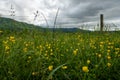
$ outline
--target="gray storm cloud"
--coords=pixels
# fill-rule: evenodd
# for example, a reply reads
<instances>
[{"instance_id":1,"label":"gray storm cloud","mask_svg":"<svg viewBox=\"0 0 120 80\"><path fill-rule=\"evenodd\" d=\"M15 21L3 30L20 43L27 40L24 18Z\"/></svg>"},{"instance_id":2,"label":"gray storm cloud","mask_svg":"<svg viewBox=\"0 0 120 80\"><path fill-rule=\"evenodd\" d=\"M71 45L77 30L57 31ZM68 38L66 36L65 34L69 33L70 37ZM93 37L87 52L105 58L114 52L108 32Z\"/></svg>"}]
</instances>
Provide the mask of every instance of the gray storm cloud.
<instances>
[{"instance_id":1,"label":"gray storm cloud","mask_svg":"<svg viewBox=\"0 0 120 80\"><path fill-rule=\"evenodd\" d=\"M55 16L58 8L60 8L58 17L57 22L57 24L64 25L68 25L68 26L72 25L72 26L76 24L77 26L84 21L84 22L88 23L89 22L98 22L100 13L105 15L105 20L107 21L117 20L117 23L119 23L120 19L120 14L119 16L120 8L119 10L120 4L120 0L24 0L26 1L18 0L0 0L0 13L1 15L8 15L8 12L5 14L7 12L4 10L10 10L11 3L15 9L16 13L16 17L14 17L19 20L20 19L21 21L25 21L29 23L30 22L36 24L42 25L46 25L44 18L41 14L42 12L46 18L51 26L53 25ZM35 23L33 20L35 15L33 14L38 10L39 12L39 16L36 20ZM18 16L24 16L22 17L17 17Z\"/></svg>"}]
</instances>

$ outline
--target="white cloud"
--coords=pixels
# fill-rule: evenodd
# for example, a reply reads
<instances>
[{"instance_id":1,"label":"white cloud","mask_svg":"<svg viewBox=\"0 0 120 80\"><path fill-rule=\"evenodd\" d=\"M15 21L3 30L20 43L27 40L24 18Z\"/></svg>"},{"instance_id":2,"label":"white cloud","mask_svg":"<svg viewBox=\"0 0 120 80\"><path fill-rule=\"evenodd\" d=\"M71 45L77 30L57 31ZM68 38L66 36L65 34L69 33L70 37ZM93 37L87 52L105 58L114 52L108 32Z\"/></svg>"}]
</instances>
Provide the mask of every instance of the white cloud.
<instances>
[{"instance_id":1,"label":"white cloud","mask_svg":"<svg viewBox=\"0 0 120 80\"><path fill-rule=\"evenodd\" d=\"M41 11L42 12L48 21L48 23L52 26L54 22L54 20L56 13L57 9L60 8L60 11L58 17L57 23L61 25L65 25L73 27L75 26L79 26L83 21L87 23L92 22L98 22L99 20L99 14L104 13L105 17L105 20L110 22L115 22L119 23L120 19L119 15L120 9L119 10L120 4L120 0L86 0L23 0L0 0L0 14L6 17L9 17L10 13L10 9L11 5L12 4L16 12L15 14L16 16L14 18L18 20L24 21L30 23L45 25L46 25L46 23L43 16L41 15ZM37 21L33 21L35 16L34 13L38 10L39 12L39 17L35 20ZM16 17L18 16L22 16L20 17Z\"/></svg>"}]
</instances>

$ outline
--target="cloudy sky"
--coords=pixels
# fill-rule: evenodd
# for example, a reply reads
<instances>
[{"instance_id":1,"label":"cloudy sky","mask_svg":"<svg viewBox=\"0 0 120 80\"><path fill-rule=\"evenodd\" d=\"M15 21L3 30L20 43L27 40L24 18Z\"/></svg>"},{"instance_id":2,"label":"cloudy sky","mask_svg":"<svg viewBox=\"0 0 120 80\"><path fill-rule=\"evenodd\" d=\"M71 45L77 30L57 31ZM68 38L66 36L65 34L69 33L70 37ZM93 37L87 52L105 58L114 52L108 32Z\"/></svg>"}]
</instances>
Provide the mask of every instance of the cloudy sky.
<instances>
[{"instance_id":1,"label":"cloudy sky","mask_svg":"<svg viewBox=\"0 0 120 80\"><path fill-rule=\"evenodd\" d=\"M17 20L33 24L45 26L47 25L45 19L46 18L48 22L48 23L51 27L54 23L55 16L58 9L59 8L58 18L57 19L57 25L60 27L77 27L82 24L90 24L95 23L95 24L99 23L99 16L100 14L104 14L104 18L106 23L114 23L119 25L120 21L120 0L0 0L0 15L4 17L13 18ZM15 16L13 17L9 16L12 14L11 11L15 11ZM11 6L12 4L12 8L11 10ZM37 15L37 17L34 16ZM38 14L37 12L38 10Z\"/></svg>"}]
</instances>

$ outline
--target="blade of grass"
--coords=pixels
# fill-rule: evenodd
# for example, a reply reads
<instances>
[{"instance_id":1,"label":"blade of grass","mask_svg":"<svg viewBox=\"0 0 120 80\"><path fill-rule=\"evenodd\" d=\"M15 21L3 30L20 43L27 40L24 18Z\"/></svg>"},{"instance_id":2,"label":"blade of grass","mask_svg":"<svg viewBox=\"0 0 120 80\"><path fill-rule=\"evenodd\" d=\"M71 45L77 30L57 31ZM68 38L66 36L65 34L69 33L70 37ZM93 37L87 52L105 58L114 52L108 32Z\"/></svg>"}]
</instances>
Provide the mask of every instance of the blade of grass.
<instances>
[{"instance_id":1,"label":"blade of grass","mask_svg":"<svg viewBox=\"0 0 120 80\"><path fill-rule=\"evenodd\" d=\"M47 79L48 80L52 79L51 78L58 69L67 64L65 63L61 65L54 69L49 75Z\"/></svg>"}]
</instances>

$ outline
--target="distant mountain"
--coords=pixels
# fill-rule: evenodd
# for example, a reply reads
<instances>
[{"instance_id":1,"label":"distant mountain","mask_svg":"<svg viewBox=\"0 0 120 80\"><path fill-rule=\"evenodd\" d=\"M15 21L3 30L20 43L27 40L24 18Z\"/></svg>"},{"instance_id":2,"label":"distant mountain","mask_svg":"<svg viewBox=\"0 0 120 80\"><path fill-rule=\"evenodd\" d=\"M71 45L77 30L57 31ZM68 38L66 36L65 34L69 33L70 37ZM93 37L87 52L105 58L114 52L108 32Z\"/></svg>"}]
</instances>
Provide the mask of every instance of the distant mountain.
<instances>
[{"instance_id":1,"label":"distant mountain","mask_svg":"<svg viewBox=\"0 0 120 80\"><path fill-rule=\"evenodd\" d=\"M15 20L7 18L0 17L0 29L7 29L11 30L15 30L19 31L17 30L30 29L38 29L36 28L40 29L43 28L39 26L39 27L34 25L22 22L19 22Z\"/></svg>"},{"instance_id":2,"label":"distant mountain","mask_svg":"<svg viewBox=\"0 0 120 80\"><path fill-rule=\"evenodd\" d=\"M77 28L50 28L49 30L53 31L57 31L68 32L91 32L88 30L84 30Z\"/></svg>"},{"instance_id":3,"label":"distant mountain","mask_svg":"<svg viewBox=\"0 0 120 80\"><path fill-rule=\"evenodd\" d=\"M78 32L76 31L80 32L78 31L83 32L89 32L89 30L84 30L76 28L44 28L40 26L36 26L31 24L28 24L23 22L19 22L15 20L7 18L0 17L0 29L3 29L1 30L5 29L6 31L6 29L11 30L17 30L17 31L25 29L32 29L30 30L37 29L43 31L49 30L50 31L56 31L69 32Z\"/></svg>"}]
</instances>

